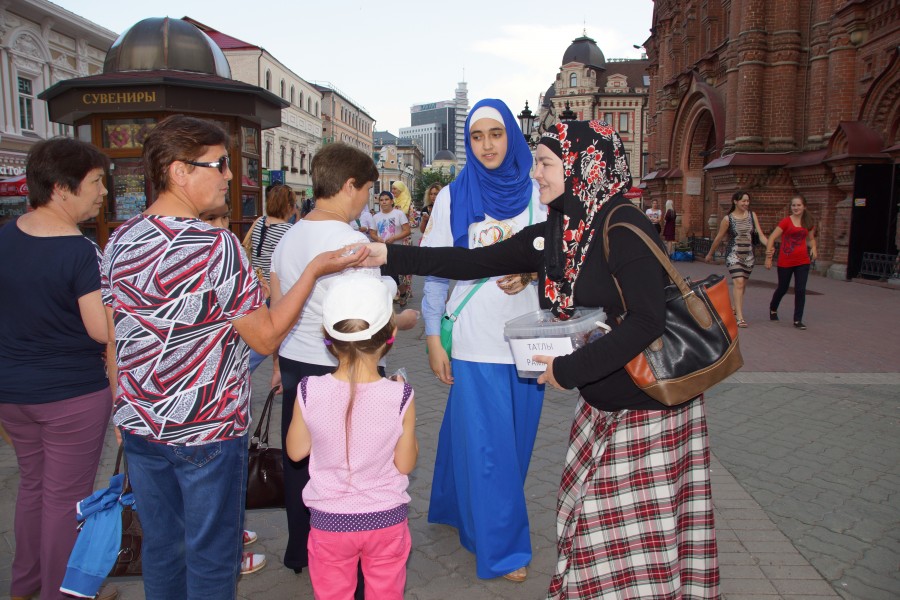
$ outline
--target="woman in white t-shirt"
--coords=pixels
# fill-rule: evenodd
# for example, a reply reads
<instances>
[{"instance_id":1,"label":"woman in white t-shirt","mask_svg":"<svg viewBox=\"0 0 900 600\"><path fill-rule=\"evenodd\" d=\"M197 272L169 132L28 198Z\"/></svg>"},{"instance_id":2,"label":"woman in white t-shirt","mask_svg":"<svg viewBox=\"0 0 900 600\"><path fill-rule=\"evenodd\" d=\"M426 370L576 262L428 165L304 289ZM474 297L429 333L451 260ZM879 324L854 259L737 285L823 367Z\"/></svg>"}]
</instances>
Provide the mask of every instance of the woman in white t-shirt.
<instances>
[{"instance_id":1,"label":"woman in white t-shirt","mask_svg":"<svg viewBox=\"0 0 900 600\"><path fill-rule=\"evenodd\" d=\"M658 233L661 233L662 227L660 222L662 217L662 211L661 211L657 200L652 200L651 208L646 209L645 213L647 217L654 226Z\"/></svg>"},{"instance_id":2,"label":"woman in white t-shirt","mask_svg":"<svg viewBox=\"0 0 900 600\"><path fill-rule=\"evenodd\" d=\"M273 254L270 272L273 304L296 281L309 261L325 249L334 250L350 245L369 242L366 235L354 230L349 222L364 210L378 172L371 156L346 144L334 143L326 146L314 157L311 167L315 208L289 230L280 241ZM293 415L298 383L303 377L329 374L337 367L337 360L325 347L323 333L323 299L330 288L344 272L319 278L304 306L299 320L279 348L279 361L284 392L282 410L282 445ZM285 500L289 535L283 564L297 572L308 566L309 513L302 501L302 490L309 480L308 459L296 462L284 457ZM415 325L418 315L409 309L397 316L398 329L408 329ZM379 269L352 269L357 272L380 278ZM394 282L384 276L385 283L395 292Z\"/></svg>"}]
</instances>

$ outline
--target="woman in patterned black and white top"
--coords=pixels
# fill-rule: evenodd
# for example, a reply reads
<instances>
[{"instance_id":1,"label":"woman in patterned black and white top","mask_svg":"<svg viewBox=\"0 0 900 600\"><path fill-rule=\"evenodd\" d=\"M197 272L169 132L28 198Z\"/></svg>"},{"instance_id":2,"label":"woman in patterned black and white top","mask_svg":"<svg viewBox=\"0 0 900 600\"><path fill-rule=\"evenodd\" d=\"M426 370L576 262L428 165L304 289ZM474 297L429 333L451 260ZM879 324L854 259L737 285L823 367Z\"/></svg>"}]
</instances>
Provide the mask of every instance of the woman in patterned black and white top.
<instances>
[{"instance_id":1,"label":"woman in patterned black and white top","mask_svg":"<svg viewBox=\"0 0 900 600\"><path fill-rule=\"evenodd\" d=\"M358 263L365 250L343 258L340 251L324 253L311 260L294 286L268 308L239 241L231 232L200 221L200 213L223 207L233 174L229 167L229 137L214 123L177 114L161 121L144 141L143 156L152 187L159 195L145 211L119 226L108 242L102 259L100 288L111 335L107 367L114 394L114 422L120 430L136 502L140 506L143 529L142 563L145 597L154 598L210 597L234 600L241 559L244 504L246 495L250 384L247 346L270 355L295 323L317 277Z\"/></svg>"},{"instance_id":2,"label":"woman in patterned black and white top","mask_svg":"<svg viewBox=\"0 0 900 600\"><path fill-rule=\"evenodd\" d=\"M749 210L750 198L748 193L739 190L733 194L731 208L726 216L722 220L716 237L713 241L705 260L711 262L715 251L725 236L729 235L726 265L732 278L734 303L738 326L744 328L748 327L743 315L743 301L746 282L752 271L754 264L752 233L755 228L763 245L767 244L767 239L760 226L756 215Z\"/></svg>"}]
</instances>

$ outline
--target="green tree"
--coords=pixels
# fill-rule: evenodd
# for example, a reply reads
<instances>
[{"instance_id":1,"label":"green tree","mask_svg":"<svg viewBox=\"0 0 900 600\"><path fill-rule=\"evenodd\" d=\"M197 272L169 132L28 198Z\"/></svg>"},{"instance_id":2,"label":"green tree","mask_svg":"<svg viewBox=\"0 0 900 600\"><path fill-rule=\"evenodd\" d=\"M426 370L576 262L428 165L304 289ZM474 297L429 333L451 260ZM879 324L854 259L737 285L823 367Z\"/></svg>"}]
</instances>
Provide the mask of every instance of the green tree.
<instances>
[{"instance_id":1,"label":"green tree","mask_svg":"<svg viewBox=\"0 0 900 600\"><path fill-rule=\"evenodd\" d=\"M440 183L443 187L452 182L455 177L441 167L438 169L427 169L422 171L417 178L413 193L414 202L418 209L422 208L424 204L426 191L433 183Z\"/></svg>"}]
</instances>

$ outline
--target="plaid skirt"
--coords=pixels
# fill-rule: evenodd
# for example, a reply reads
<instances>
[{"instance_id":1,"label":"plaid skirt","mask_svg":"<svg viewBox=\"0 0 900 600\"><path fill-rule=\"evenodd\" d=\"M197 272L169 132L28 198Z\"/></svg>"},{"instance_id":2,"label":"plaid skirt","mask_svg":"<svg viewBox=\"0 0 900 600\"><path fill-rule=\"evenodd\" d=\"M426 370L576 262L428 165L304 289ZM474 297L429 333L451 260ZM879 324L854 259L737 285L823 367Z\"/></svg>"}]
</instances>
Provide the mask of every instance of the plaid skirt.
<instances>
[{"instance_id":1,"label":"plaid skirt","mask_svg":"<svg viewBox=\"0 0 900 600\"><path fill-rule=\"evenodd\" d=\"M673 410L599 411L579 398L558 497L557 512L557 564L547 595L547 599L626 598L654 599L719 598L719 575L710 482L708 437L702 397Z\"/></svg>"}]
</instances>

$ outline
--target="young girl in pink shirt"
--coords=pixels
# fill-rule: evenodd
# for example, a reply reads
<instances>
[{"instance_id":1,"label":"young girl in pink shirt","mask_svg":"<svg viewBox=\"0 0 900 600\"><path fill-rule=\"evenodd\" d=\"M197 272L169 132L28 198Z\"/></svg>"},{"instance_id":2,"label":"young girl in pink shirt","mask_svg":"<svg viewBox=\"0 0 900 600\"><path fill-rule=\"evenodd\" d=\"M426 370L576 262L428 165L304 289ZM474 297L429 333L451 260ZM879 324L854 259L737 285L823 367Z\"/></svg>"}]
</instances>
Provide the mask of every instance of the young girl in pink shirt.
<instances>
[{"instance_id":1,"label":"young girl in pink shirt","mask_svg":"<svg viewBox=\"0 0 900 600\"><path fill-rule=\"evenodd\" d=\"M418 450L415 434L415 411L412 387L404 382L386 379L379 374L378 361L392 347L396 330L391 292L379 278L350 274L330 289L323 302L324 341L340 363L333 374L302 379L298 388L297 405L286 438L287 455L295 462L309 456L310 481L303 490L303 500L311 512L311 532L308 546L310 575L315 598L352 598L357 584L357 564L361 562L366 598L402 599L406 577L406 562L412 545L408 525L408 475L415 466Z\"/></svg>"}]
</instances>

